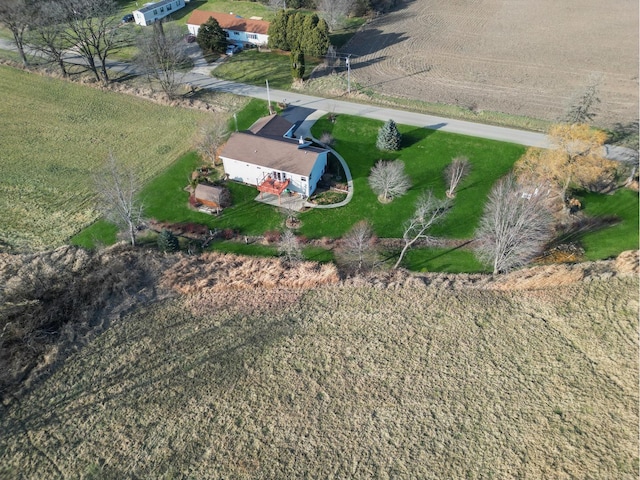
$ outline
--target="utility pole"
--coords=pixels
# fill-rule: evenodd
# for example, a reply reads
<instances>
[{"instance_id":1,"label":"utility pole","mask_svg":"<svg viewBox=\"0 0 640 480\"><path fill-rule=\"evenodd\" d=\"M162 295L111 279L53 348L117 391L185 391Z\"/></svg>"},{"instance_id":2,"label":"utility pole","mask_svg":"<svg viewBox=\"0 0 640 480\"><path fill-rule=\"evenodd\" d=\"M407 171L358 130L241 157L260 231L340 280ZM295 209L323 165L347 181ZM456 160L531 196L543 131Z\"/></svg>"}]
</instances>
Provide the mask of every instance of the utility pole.
<instances>
[{"instance_id":1,"label":"utility pole","mask_svg":"<svg viewBox=\"0 0 640 480\"><path fill-rule=\"evenodd\" d=\"M238 132L238 128L237 115L235 112L233 115L235 123L235 131Z\"/></svg>"},{"instance_id":2,"label":"utility pole","mask_svg":"<svg viewBox=\"0 0 640 480\"><path fill-rule=\"evenodd\" d=\"M350 54L346 57L345 61L347 68L348 90L348 92L346 93L350 94Z\"/></svg>"},{"instance_id":3,"label":"utility pole","mask_svg":"<svg viewBox=\"0 0 640 480\"><path fill-rule=\"evenodd\" d=\"M268 110L270 115L273 113L271 105L270 95L268 79L266 81L267 94L268 100Z\"/></svg>"}]
</instances>

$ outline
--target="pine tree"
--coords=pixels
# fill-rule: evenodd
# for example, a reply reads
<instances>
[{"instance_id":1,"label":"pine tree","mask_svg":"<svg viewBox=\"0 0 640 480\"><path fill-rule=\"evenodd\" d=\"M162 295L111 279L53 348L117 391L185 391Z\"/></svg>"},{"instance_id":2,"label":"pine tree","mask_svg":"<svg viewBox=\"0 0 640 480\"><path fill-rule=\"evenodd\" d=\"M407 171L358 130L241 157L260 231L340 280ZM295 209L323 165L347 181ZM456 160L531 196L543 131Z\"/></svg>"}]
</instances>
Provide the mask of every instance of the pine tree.
<instances>
[{"instance_id":1,"label":"pine tree","mask_svg":"<svg viewBox=\"0 0 640 480\"><path fill-rule=\"evenodd\" d=\"M390 119L379 129L376 145L379 150L392 151L400 150L401 140L401 135L397 128L397 126L394 121Z\"/></svg>"},{"instance_id":2,"label":"pine tree","mask_svg":"<svg viewBox=\"0 0 640 480\"><path fill-rule=\"evenodd\" d=\"M205 23L201 25L196 38L198 44L203 51L210 52L224 53L228 43L226 37L224 30L220 26L217 20L211 17Z\"/></svg>"},{"instance_id":3,"label":"pine tree","mask_svg":"<svg viewBox=\"0 0 640 480\"><path fill-rule=\"evenodd\" d=\"M158 247L160 251L167 252L177 252L179 249L179 242L176 236L170 231L165 229L158 235L157 242Z\"/></svg>"},{"instance_id":4,"label":"pine tree","mask_svg":"<svg viewBox=\"0 0 640 480\"><path fill-rule=\"evenodd\" d=\"M304 75L305 69L305 62L304 53L299 51L295 51L290 53L291 59L292 77L295 79L302 79Z\"/></svg>"}]
</instances>

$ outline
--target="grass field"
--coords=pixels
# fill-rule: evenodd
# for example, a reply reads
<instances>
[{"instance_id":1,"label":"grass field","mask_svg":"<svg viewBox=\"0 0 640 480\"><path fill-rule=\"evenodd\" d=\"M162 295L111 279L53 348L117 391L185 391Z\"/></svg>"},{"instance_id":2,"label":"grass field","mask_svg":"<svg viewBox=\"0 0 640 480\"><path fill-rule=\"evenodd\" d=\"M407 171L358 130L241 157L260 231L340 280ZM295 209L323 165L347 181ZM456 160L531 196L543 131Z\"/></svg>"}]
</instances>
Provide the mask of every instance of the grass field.
<instances>
[{"instance_id":1,"label":"grass field","mask_svg":"<svg viewBox=\"0 0 640 480\"><path fill-rule=\"evenodd\" d=\"M454 156L466 155L472 164L471 172L461 185L452 211L443 223L433 229L432 234L456 238L470 238L481 215L486 196L494 182L508 171L524 151L524 147L516 145L402 125L398 126L403 136L402 150L395 152L380 152L375 146L377 131L382 122L367 119L339 115L334 125L324 117L313 126L313 133L318 139L324 131L331 132L336 140L335 148L347 161L354 180L354 198L348 205L336 210L313 211L302 217L305 221L302 231L309 236L341 236L360 219L369 219L379 237L402 237L402 224L413 212L415 203L420 194L431 188L437 196L443 197L446 189L442 172ZM379 159L401 159L405 164L405 170L412 180L413 185L408 194L386 205L380 204L368 184L368 177L371 169Z\"/></svg>"},{"instance_id":2,"label":"grass field","mask_svg":"<svg viewBox=\"0 0 640 480\"><path fill-rule=\"evenodd\" d=\"M269 87L287 90L291 88L292 81L291 68L291 61L288 53L272 52L259 52L255 50L246 50L240 54L232 56L211 73L216 77L239 82L264 86L265 80L269 80ZM311 57L305 58L306 66L306 78L319 62Z\"/></svg>"},{"instance_id":3,"label":"grass field","mask_svg":"<svg viewBox=\"0 0 640 480\"><path fill-rule=\"evenodd\" d=\"M2 177L0 181L0 242L12 249L36 249L60 245L97 218L91 177L98 172L110 151L123 162L133 167L144 181L153 177L189 148L196 124L206 118L205 113L172 107L165 107L132 97L81 86L0 66L0 140Z\"/></svg>"},{"instance_id":4,"label":"grass field","mask_svg":"<svg viewBox=\"0 0 640 480\"><path fill-rule=\"evenodd\" d=\"M20 401L0 409L0 478L247 478L595 478L636 479L638 475L638 411L637 278L616 278L542 290L501 292L471 288L446 290L417 281L387 289L370 285L325 287L309 290L200 288L198 293L161 304L121 320L86 347L72 356L56 373Z\"/></svg>"}]
</instances>

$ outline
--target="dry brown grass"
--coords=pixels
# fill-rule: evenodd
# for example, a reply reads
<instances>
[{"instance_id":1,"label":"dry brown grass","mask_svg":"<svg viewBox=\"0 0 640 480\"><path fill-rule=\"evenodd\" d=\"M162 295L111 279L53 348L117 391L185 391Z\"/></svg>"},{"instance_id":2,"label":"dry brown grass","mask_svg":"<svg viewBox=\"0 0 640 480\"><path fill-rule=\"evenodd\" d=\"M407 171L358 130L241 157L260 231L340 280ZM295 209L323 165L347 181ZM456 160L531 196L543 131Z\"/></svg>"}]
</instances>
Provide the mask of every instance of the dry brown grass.
<instances>
[{"instance_id":1,"label":"dry brown grass","mask_svg":"<svg viewBox=\"0 0 640 480\"><path fill-rule=\"evenodd\" d=\"M337 269L332 264L320 264L313 262L299 262L289 265L285 262L268 258L250 257L213 252L197 256L183 256L180 261L164 274L161 284L182 293L193 293L203 291L215 291L238 290L258 288L279 288L292 289L299 288L306 289L323 285L336 283L338 279Z\"/></svg>"},{"instance_id":2,"label":"dry brown grass","mask_svg":"<svg viewBox=\"0 0 640 480\"><path fill-rule=\"evenodd\" d=\"M164 283L190 293L122 319L67 361L63 368L20 401L5 408L0 417L0 477L13 478L597 478L633 479L638 477L638 410L637 275L623 275L610 264L584 265L580 277L562 267L558 282L580 281L545 289L540 282L511 283L517 290L498 290L492 276L412 275L395 272L335 283L334 273L326 272L321 286L310 287L309 279L287 271L278 262L256 263L240 257L214 254L198 258L169 257ZM543 278L541 268L525 275Z\"/></svg>"}]
</instances>

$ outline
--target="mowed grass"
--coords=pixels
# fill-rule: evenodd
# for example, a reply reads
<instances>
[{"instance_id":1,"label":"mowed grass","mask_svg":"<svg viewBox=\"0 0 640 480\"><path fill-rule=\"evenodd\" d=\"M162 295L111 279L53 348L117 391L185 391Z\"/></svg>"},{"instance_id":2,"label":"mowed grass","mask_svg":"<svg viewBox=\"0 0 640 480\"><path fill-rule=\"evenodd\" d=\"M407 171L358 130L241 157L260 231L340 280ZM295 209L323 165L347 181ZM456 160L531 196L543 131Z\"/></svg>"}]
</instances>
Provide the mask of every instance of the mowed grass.
<instances>
[{"instance_id":1,"label":"mowed grass","mask_svg":"<svg viewBox=\"0 0 640 480\"><path fill-rule=\"evenodd\" d=\"M207 114L190 110L162 106L132 97L27 73L7 67L0 67L0 165L2 172L0 183L0 241L11 249L38 249L60 245L98 218L94 202L93 178L100 170L110 151L125 165L132 167L144 182L155 176L190 147L197 124L206 118Z\"/></svg>"},{"instance_id":2,"label":"mowed grass","mask_svg":"<svg viewBox=\"0 0 640 480\"><path fill-rule=\"evenodd\" d=\"M232 12L237 15L247 18L254 16L262 17L264 20L269 21L273 19L275 12L262 3L246 1L226 0L190 0L183 8L174 12L169 18L174 21L186 27L186 22L194 9L227 13ZM142 7L143 3L132 0L119 0L118 3L122 15L129 13Z\"/></svg>"},{"instance_id":3,"label":"mowed grass","mask_svg":"<svg viewBox=\"0 0 640 480\"><path fill-rule=\"evenodd\" d=\"M638 409L637 278L616 278L543 290L504 292L470 289L447 290L418 281L389 288L339 285L306 291L270 289L223 290L213 288L151 308L123 319L67 361L54 375L0 415L0 475L4 478L408 478L612 478L623 480L638 478Z\"/></svg>"},{"instance_id":4,"label":"mowed grass","mask_svg":"<svg viewBox=\"0 0 640 480\"><path fill-rule=\"evenodd\" d=\"M602 195L594 193L583 194L580 198L584 208L584 213L590 217L600 217L613 216L619 219L620 223L584 234L579 239L585 249L585 255L588 260L594 260L612 257L626 250L639 249L639 202L638 193L628 189L622 189L611 195Z\"/></svg>"},{"instance_id":5,"label":"mowed grass","mask_svg":"<svg viewBox=\"0 0 640 480\"><path fill-rule=\"evenodd\" d=\"M523 146L470 137L403 125L398 125L403 137L402 149L396 152L381 152L375 146L378 130L383 122L339 114L334 125L324 117L314 125L312 131L317 139L325 132L330 132L336 140L334 148L341 154L350 168L354 183L354 198L347 206L335 210L313 211L304 215L303 233L311 238L320 235L340 237L359 220L366 219L371 223L379 237L397 238L402 236L402 225L413 213L416 202L420 195L430 189L440 198L444 198L446 189L443 172L454 156L467 156L472 164L472 171L461 184L452 210L443 222L432 229L431 234L455 238L471 238L482 213L486 197L493 183L511 169L514 163L524 152ZM388 160L400 159L405 163L405 171L411 178L413 186L406 195L384 205L380 203L368 183L368 177L372 168L379 159Z\"/></svg>"},{"instance_id":6,"label":"mowed grass","mask_svg":"<svg viewBox=\"0 0 640 480\"><path fill-rule=\"evenodd\" d=\"M212 71L212 75L219 78L244 83L264 86L267 79L271 88L284 89L290 89L292 81L290 55L286 52L260 52L254 49L248 49L229 58L222 64ZM319 62L311 57L305 57L306 69L305 79Z\"/></svg>"}]
</instances>

